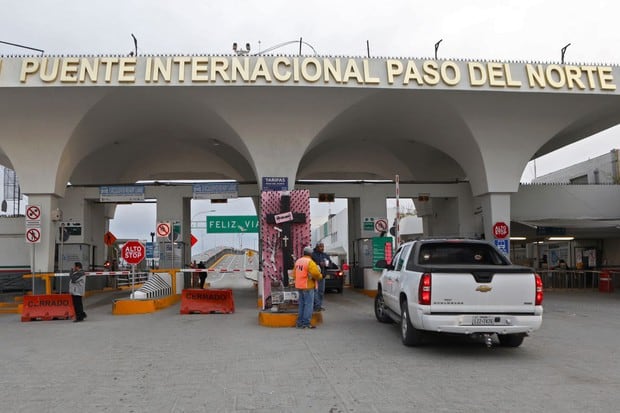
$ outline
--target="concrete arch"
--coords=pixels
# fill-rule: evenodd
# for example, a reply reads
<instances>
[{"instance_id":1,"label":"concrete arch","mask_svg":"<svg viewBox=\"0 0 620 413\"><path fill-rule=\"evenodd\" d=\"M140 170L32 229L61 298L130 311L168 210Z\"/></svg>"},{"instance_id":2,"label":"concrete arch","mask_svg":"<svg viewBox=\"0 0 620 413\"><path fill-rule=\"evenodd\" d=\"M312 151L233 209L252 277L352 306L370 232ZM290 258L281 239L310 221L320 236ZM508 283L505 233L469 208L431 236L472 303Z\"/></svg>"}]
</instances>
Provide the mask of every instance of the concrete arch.
<instances>
[{"instance_id":1,"label":"concrete arch","mask_svg":"<svg viewBox=\"0 0 620 413\"><path fill-rule=\"evenodd\" d=\"M195 90L176 88L132 88L115 90L107 94L96 103L81 120L74 130L62 154L57 178L60 183L70 181L73 185L92 184L132 183L138 180L191 179L234 179L240 181L256 181L254 169L248 150L237 134L213 109L203 97L206 89Z\"/></svg>"},{"instance_id":2,"label":"concrete arch","mask_svg":"<svg viewBox=\"0 0 620 413\"><path fill-rule=\"evenodd\" d=\"M300 164L298 175L299 179L393 179L395 174L399 174L402 180L423 181L447 181L464 180L469 178L462 165L467 155L480 162L481 158L477 144L461 116L444 100L425 92L382 91L374 93L355 103L338 115L324 127L309 146Z\"/></svg>"},{"instance_id":3,"label":"concrete arch","mask_svg":"<svg viewBox=\"0 0 620 413\"><path fill-rule=\"evenodd\" d=\"M620 124L620 103L613 96L605 97L599 97L595 101L592 97L590 102L583 105L590 110L585 112L581 107L581 112L573 115L573 121L562 128L548 141L540 147L533 157L538 157L578 141L589 137L595 134L611 128Z\"/></svg>"},{"instance_id":4,"label":"concrete arch","mask_svg":"<svg viewBox=\"0 0 620 413\"><path fill-rule=\"evenodd\" d=\"M13 169L13 167L11 161L8 156L2 149L2 147L0 147L0 166L3 166L8 168Z\"/></svg>"}]
</instances>

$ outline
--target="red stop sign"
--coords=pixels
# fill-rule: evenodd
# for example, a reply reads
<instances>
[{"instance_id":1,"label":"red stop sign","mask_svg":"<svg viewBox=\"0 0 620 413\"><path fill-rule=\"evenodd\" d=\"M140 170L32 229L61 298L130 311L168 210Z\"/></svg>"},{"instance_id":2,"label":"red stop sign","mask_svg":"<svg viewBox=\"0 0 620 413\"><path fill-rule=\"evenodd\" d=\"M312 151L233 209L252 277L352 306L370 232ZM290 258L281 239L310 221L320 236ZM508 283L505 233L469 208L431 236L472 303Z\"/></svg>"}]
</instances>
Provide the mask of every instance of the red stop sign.
<instances>
[{"instance_id":1,"label":"red stop sign","mask_svg":"<svg viewBox=\"0 0 620 413\"><path fill-rule=\"evenodd\" d=\"M495 238L502 239L507 237L509 233L509 228L507 224L503 222L498 222L494 224L493 229L493 233L495 237Z\"/></svg>"},{"instance_id":2,"label":"red stop sign","mask_svg":"<svg viewBox=\"0 0 620 413\"><path fill-rule=\"evenodd\" d=\"M123 246L121 250L123 260L130 264L138 264L144 260L145 256L145 246L138 241L127 241Z\"/></svg>"}]
</instances>

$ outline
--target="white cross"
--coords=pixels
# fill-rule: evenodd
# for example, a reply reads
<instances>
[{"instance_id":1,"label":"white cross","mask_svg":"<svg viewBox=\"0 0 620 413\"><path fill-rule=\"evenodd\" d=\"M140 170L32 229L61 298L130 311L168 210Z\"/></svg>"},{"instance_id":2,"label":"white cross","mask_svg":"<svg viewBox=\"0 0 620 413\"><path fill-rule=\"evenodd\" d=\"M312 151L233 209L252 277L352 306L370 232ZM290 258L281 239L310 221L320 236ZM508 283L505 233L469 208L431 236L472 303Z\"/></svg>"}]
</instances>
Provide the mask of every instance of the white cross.
<instances>
[{"instance_id":1,"label":"white cross","mask_svg":"<svg viewBox=\"0 0 620 413\"><path fill-rule=\"evenodd\" d=\"M287 241L290 239L285 235L282 239L284 242L284 246L287 247Z\"/></svg>"}]
</instances>

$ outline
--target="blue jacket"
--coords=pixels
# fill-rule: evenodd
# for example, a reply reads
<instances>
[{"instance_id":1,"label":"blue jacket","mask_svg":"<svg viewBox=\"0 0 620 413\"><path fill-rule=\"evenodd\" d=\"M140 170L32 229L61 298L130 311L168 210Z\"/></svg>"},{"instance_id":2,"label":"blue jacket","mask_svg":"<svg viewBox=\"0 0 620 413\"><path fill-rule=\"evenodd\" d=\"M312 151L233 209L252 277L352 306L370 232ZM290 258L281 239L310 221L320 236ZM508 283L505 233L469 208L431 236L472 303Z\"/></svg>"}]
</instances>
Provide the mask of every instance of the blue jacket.
<instances>
[{"instance_id":1,"label":"blue jacket","mask_svg":"<svg viewBox=\"0 0 620 413\"><path fill-rule=\"evenodd\" d=\"M331 264L331 260L327 254L323 252L320 252L315 248L312 254L312 258L317 264L320 268L321 272L324 276L326 274L326 270ZM327 260L327 264L326 266L326 262Z\"/></svg>"}]
</instances>

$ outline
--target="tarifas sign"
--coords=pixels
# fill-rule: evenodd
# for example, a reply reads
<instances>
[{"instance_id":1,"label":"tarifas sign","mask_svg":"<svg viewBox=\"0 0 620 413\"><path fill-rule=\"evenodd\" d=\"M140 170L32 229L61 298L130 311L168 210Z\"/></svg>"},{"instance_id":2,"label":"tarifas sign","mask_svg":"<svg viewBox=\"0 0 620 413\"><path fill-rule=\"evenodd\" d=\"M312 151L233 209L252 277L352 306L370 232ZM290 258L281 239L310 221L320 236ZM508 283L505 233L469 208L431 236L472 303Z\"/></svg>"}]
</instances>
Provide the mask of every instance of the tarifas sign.
<instances>
[{"instance_id":1,"label":"tarifas sign","mask_svg":"<svg viewBox=\"0 0 620 413\"><path fill-rule=\"evenodd\" d=\"M615 66L595 65L569 65L530 63L404 59L266 56L177 56L103 57L34 57L5 59L4 69L0 74L0 86L5 86L12 82L16 85L53 85L57 86L118 85L137 84L141 85L174 84L185 85L208 84L218 85L235 84L281 84L373 86L408 88L437 88L531 90L595 91L608 92L616 90L615 78L620 75L620 68Z\"/></svg>"}]
</instances>

